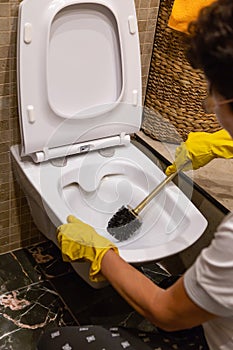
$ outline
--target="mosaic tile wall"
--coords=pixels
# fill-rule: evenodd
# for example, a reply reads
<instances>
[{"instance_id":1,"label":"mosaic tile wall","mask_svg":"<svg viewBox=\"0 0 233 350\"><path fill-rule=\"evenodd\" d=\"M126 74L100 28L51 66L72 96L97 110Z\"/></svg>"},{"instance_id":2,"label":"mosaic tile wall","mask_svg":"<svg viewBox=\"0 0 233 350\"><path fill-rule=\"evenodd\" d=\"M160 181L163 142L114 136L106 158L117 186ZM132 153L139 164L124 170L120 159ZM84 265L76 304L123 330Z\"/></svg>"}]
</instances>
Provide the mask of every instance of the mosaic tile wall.
<instances>
[{"instance_id":1,"label":"mosaic tile wall","mask_svg":"<svg viewBox=\"0 0 233 350\"><path fill-rule=\"evenodd\" d=\"M20 143L20 139L17 110L16 83L16 39L17 21L19 1L13 0L0 0L0 253L6 252L38 242L44 239L35 227L32 221L27 203L24 195L15 181L11 170L11 166L9 148L12 144ZM159 0L135 0L137 12L141 47L143 97L145 94L148 74L151 56L156 21L158 10Z\"/></svg>"}]
</instances>

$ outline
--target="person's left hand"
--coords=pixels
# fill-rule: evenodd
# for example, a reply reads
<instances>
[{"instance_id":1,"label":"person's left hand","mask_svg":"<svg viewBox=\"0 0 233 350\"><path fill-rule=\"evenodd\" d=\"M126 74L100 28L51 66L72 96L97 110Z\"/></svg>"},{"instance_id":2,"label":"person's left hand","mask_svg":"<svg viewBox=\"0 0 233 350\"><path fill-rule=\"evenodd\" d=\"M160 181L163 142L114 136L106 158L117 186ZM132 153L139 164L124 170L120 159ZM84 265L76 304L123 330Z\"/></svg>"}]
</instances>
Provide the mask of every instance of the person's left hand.
<instances>
[{"instance_id":1,"label":"person's left hand","mask_svg":"<svg viewBox=\"0 0 233 350\"><path fill-rule=\"evenodd\" d=\"M112 242L97 233L94 228L78 219L74 216L71 215L67 217L67 224L60 225L57 229L57 238L65 261L69 261L82 260L89 261L91 264L89 275L90 280L94 282L99 282L105 280L100 271L101 269L101 263L102 259L105 254L109 249L113 249L119 255L118 249Z\"/></svg>"}]
</instances>

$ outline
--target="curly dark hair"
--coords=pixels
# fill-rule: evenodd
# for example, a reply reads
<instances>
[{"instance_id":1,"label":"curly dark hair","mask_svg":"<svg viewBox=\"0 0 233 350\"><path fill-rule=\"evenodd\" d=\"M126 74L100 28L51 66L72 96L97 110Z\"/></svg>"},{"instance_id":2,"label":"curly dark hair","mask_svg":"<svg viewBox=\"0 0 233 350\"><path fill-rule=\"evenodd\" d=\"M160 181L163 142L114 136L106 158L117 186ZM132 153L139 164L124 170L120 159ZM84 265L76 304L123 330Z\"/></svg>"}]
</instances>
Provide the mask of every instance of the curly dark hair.
<instances>
[{"instance_id":1,"label":"curly dark hair","mask_svg":"<svg viewBox=\"0 0 233 350\"><path fill-rule=\"evenodd\" d=\"M218 0L201 10L197 20L190 23L188 30L189 30L187 54L187 57L191 65L195 68L202 69L211 86L223 96L227 99L233 98L233 0Z\"/></svg>"}]
</instances>

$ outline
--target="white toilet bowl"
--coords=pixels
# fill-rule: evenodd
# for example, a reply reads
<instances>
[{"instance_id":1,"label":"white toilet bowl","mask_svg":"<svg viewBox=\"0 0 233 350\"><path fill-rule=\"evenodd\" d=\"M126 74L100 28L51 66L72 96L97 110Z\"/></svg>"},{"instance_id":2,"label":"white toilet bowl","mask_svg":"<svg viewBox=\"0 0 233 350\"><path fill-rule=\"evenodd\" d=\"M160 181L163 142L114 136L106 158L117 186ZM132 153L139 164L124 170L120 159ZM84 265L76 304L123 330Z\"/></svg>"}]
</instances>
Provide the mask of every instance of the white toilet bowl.
<instances>
[{"instance_id":1,"label":"white toilet bowl","mask_svg":"<svg viewBox=\"0 0 233 350\"><path fill-rule=\"evenodd\" d=\"M41 232L56 244L56 227L65 222L68 215L72 214L93 226L97 232L111 240L118 246L120 254L125 260L131 263L139 263L161 259L184 250L198 239L206 227L206 220L192 203L177 186L171 183L144 209L141 215L143 223L139 231L132 237L122 242L118 241L107 232L106 228L109 220L120 207L128 204L132 207L136 206L147 194L163 180L165 176L161 169L157 166L136 147L131 142L128 146L115 148L112 157L102 156L98 151L76 156L69 156L65 167L58 167L49 162L34 164L30 158L22 160L19 153L19 147L14 145L11 149L15 173L27 196L34 221ZM97 288L104 284L92 284L88 279L88 263L74 263L73 267L87 282Z\"/></svg>"},{"instance_id":2,"label":"white toilet bowl","mask_svg":"<svg viewBox=\"0 0 233 350\"><path fill-rule=\"evenodd\" d=\"M208 222L178 187L171 183L142 211L142 227L135 235L127 240L119 242L107 232L106 228L109 220L122 205L136 206L152 189L162 181L165 175L147 156L131 143L130 134L139 130L141 121L141 83L138 34L137 30L134 1L116 0L83 2L78 0L42 0L38 3L34 0L25 0L20 4L18 47L19 62L18 71L18 95L21 126L22 144L11 147L13 166L17 178L27 197L34 222L43 234L57 244L56 227L65 222L68 215L72 214L91 225L102 235L113 241L119 248L120 255L129 263L139 263L163 258L181 251L195 242L202 234ZM73 266L80 276L95 288L102 287L102 283L92 284L88 278L89 263L74 262ZM93 49L97 52L93 58Z\"/></svg>"}]
</instances>

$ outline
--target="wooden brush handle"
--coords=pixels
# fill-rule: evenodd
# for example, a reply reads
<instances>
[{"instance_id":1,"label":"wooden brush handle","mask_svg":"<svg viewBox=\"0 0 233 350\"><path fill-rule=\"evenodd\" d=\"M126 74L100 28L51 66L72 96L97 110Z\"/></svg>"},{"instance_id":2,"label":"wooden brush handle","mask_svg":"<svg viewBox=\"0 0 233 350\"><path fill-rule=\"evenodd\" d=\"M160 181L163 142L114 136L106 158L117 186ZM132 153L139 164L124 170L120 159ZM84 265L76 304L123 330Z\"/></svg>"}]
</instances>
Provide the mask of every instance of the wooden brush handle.
<instances>
[{"instance_id":1,"label":"wooden brush handle","mask_svg":"<svg viewBox=\"0 0 233 350\"><path fill-rule=\"evenodd\" d=\"M175 171L177 172L173 173L165 178L149 195L134 208L133 211L135 214L139 214L150 201L165 187L168 183L172 181L174 177L178 174L179 171Z\"/></svg>"},{"instance_id":2,"label":"wooden brush handle","mask_svg":"<svg viewBox=\"0 0 233 350\"><path fill-rule=\"evenodd\" d=\"M189 160L183 164L178 170L165 178L147 197L132 210L137 216L151 200L165 187L168 183L172 181L175 176L183 169L188 165L191 164L191 160Z\"/></svg>"}]
</instances>

